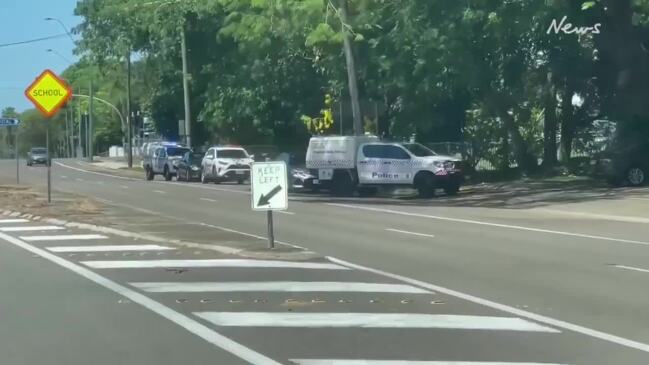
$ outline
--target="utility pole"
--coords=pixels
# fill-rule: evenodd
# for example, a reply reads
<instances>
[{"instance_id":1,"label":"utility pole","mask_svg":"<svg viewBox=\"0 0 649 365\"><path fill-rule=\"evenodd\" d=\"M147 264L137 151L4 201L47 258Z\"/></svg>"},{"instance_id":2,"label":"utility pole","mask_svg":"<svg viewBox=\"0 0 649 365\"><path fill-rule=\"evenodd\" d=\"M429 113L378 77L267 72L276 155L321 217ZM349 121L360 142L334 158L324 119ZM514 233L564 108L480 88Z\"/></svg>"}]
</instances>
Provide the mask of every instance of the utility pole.
<instances>
[{"instance_id":1,"label":"utility pole","mask_svg":"<svg viewBox=\"0 0 649 365\"><path fill-rule=\"evenodd\" d=\"M131 52L130 46L126 57L127 67L127 84L126 91L127 95L126 98L127 118L126 116L127 124L127 154L128 168L133 168L133 161L132 130L131 103Z\"/></svg>"},{"instance_id":2,"label":"utility pole","mask_svg":"<svg viewBox=\"0 0 649 365\"><path fill-rule=\"evenodd\" d=\"M187 58L186 35L184 24L181 27L181 48L182 58L183 80L184 103L185 117L185 124L186 144L188 148L192 148L191 133L191 118L190 99L189 82L188 65Z\"/></svg>"},{"instance_id":3,"label":"utility pole","mask_svg":"<svg viewBox=\"0 0 649 365\"><path fill-rule=\"evenodd\" d=\"M342 26L342 30L344 43L344 50L347 69L353 119L354 135L363 135L362 113L360 105L359 96L357 76L354 55L348 27L349 27L348 16L348 7L347 0L340 0L340 18Z\"/></svg>"},{"instance_id":4,"label":"utility pole","mask_svg":"<svg viewBox=\"0 0 649 365\"><path fill-rule=\"evenodd\" d=\"M94 93L92 81L90 81L89 88L89 103L88 124L87 131L88 139L87 146L88 162L93 162L93 107Z\"/></svg>"},{"instance_id":5,"label":"utility pole","mask_svg":"<svg viewBox=\"0 0 649 365\"><path fill-rule=\"evenodd\" d=\"M77 158L83 158L83 152L82 131L82 124L83 122L81 108L81 101L79 100L77 104L78 108L78 150L77 148L78 153Z\"/></svg>"}]
</instances>

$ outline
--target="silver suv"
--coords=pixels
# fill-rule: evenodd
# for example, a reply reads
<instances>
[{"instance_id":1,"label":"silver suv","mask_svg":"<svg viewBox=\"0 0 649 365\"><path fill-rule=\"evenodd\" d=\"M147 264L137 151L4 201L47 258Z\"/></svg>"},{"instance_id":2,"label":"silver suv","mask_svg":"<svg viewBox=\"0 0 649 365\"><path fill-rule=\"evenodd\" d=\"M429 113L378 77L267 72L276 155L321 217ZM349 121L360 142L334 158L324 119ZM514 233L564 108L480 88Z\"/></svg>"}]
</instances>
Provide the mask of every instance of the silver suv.
<instances>
[{"instance_id":1,"label":"silver suv","mask_svg":"<svg viewBox=\"0 0 649 365\"><path fill-rule=\"evenodd\" d=\"M204 183L211 181L218 183L225 181L235 181L241 184L250 178L250 170L253 159L244 148L233 146L219 146L209 148L204 157L202 163L202 168L201 181Z\"/></svg>"}]
</instances>

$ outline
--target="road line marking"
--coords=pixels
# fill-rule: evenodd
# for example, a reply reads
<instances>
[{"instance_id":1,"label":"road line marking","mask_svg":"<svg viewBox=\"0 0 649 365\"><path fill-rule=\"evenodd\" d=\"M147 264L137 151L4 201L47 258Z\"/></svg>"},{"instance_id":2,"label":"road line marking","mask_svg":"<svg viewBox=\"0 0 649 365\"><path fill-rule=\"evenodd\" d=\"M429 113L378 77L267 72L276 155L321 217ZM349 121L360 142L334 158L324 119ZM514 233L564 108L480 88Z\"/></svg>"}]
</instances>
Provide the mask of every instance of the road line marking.
<instances>
[{"instance_id":1,"label":"road line marking","mask_svg":"<svg viewBox=\"0 0 649 365\"><path fill-rule=\"evenodd\" d=\"M205 223L200 223L200 225L207 227L213 228L227 232L233 233L262 240L266 240L269 239L265 236L262 236L248 233L219 226L217 226ZM281 245L289 246L295 248L308 251L308 249L304 247L293 244L287 242L276 240L275 242Z\"/></svg>"},{"instance_id":2,"label":"road line marking","mask_svg":"<svg viewBox=\"0 0 649 365\"><path fill-rule=\"evenodd\" d=\"M183 187L188 188L195 188L199 189L219 191L239 194L250 195L250 191L246 191L231 189L210 187L201 185L181 183L169 181L151 181L151 183L163 184L168 185L174 185ZM102 173L79 168L67 165L57 161L53 162L61 166L70 169L86 173L91 174L125 180L134 181L142 181L141 179L125 177L106 173Z\"/></svg>"},{"instance_id":3,"label":"road line marking","mask_svg":"<svg viewBox=\"0 0 649 365\"><path fill-rule=\"evenodd\" d=\"M51 241L74 240L88 240L103 239L107 239L108 237L103 235L93 234L80 234L76 235L58 235L36 236L21 236L20 239L26 241L34 242L35 241Z\"/></svg>"},{"instance_id":4,"label":"road line marking","mask_svg":"<svg viewBox=\"0 0 649 365\"><path fill-rule=\"evenodd\" d=\"M560 331L518 318L463 315L441 315L398 313L327 313L267 312L193 312L199 317L219 326L246 327L286 327L319 328L433 328L513 331L559 333Z\"/></svg>"},{"instance_id":5,"label":"road line marking","mask_svg":"<svg viewBox=\"0 0 649 365\"><path fill-rule=\"evenodd\" d=\"M532 210L534 211L543 212L551 214L561 215L574 217L578 218L582 218L613 221L632 223L640 223L644 224L649 223L649 218L646 218L634 216L624 216L604 214L600 214L583 212L567 211L551 209L540 208L536 208Z\"/></svg>"},{"instance_id":6,"label":"road line marking","mask_svg":"<svg viewBox=\"0 0 649 365\"><path fill-rule=\"evenodd\" d=\"M92 246L64 246L46 247L46 249L52 252L62 253L75 252L100 252L123 251L152 251L175 250L175 248L151 244L147 245L114 245Z\"/></svg>"},{"instance_id":7,"label":"road line marking","mask_svg":"<svg viewBox=\"0 0 649 365\"><path fill-rule=\"evenodd\" d=\"M355 264L339 259L331 257L326 257L331 261L340 265L344 265L352 269L361 270L373 273L404 282L410 284L445 294L461 299L498 310L551 326L578 333L605 341L645 352L649 352L649 344L642 343L575 324L530 312L461 292L407 277Z\"/></svg>"},{"instance_id":8,"label":"road line marking","mask_svg":"<svg viewBox=\"0 0 649 365\"><path fill-rule=\"evenodd\" d=\"M426 234L414 232L407 231L389 228L384 229L387 231L405 234L424 237L430 238L434 238L435 236L430 234Z\"/></svg>"},{"instance_id":9,"label":"road line marking","mask_svg":"<svg viewBox=\"0 0 649 365\"><path fill-rule=\"evenodd\" d=\"M58 230L62 230L66 229L64 227L56 226L16 226L12 227L0 227L0 231L3 232L16 232L37 231L43 231Z\"/></svg>"},{"instance_id":10,"label":"road line marking","mask_svg":"<svg viewBox=\"0 0 649 365\"><path fill-rule=\"evenodd\" d=\"M184 315L129 288L116 283L92 271L68 261L46 251L30 245L22 241L8 235L0 233L0 239L1 239L42 257L54 263L94 282L99 285L108 289L138 304L167 319L183 328L208 342L250 363L255 364L282 365L281 364L247 347L224 336L210 328L202 324L188 316Z\"/></svg>"},{"instance_id":11,"label":"road line marking","mask_svg":"<svg viewBox=\"0 0 649 365\"><path fill-rule=\"evenodd\" d=\"M520 226L494 223L457 218L453 218L416 213L405 212L396 210L358 206L346 204L332 203L325 203L326 205L346 208L370 211L408 216L412 217L425 218L446 221L496 227L519 230L576 237L593 239L617 242L628 243L643 245L649 245L649 242L621 239L609 237L584 234L567 232Z\"/></svg>"},{"instance_id":12,"label":"road line marking","mask_svg":"<svg viewBox=\"0 0 649 365\"><path fill-rule=\"evenodd\" d=\"M83 182L84 180L80 178L75 178L76 181Z\"/></svg>"},{"instance_id":13,"label":"road line marking","mask_svg":"<svg viewBox=\"0 0 649 365\"><path fill-rule=\"evenodd\" d=\"M166 193L165 191L157 190L153 190L153 192L161 194L166 194Z\"/></svg>"},{"instance_id":14,"label":"road line marking","mask_svg":"<svg viewBox=\"0 0 649 365\"><path fill-rule=\"evenodd\" d=\"M0 219L0 224L4 224L19 223L26 223L30 222L29 220L25 219Z\"/></svg>"},{"instance_id":15,"label":"road line marking","mask_svg":"<svg viewBox=\"0 0 649 365\"><path fill-rule=\"evenodd\" d=\"M284 282L281 281L277 282L142 282L130 283L133 287L149 292L163 293L176 292L190 293L205 292L249 292L253 291L268 292L348 292L381 293L424 294L432 294L430 291L409 285L399 284L370 283L354 282Z\"/></svg>"},{"instance_id":16,"label":"road line marking","mask_svg":"<svg viewBox=\"0 0 649 365\"><path fill-rule=\"evenodd\" d=\"M206 198L200 198L200 200L214 203L218 202L217 200Z\"/></svg>"},{"instance_id":17,"label":"road line marking","mask_svg":"<svg viewBox=\"0 0 649 365\"><path fill-rule=\"evenodd\" d=\"M620 265L613 265L613 266L618 268L627 270L636 271L640 272L649 273L649 269L644 269L630 266Z\"/></svg>"},{"instance_id":18,"label":"road line marking","mask_svg":"<svg viewBox=\"0 0 649 365\"><path fill-rule=\"evenodd\" d=\"M282 214L289 215L295 215L296 213L288 211L284 211L279 210L275 211L275 212Z\"/></svg>"},{"instance_id":19,"label":"road line marking","mask_svg":"<svg viewBox=\"0 0 649 365\"><path fill-rule=\"evenodd\" d=\"M142 260L120 261L85 261L81 263L87 266L96 269L144 268L165 268L169 267L176 268L186 268L191 267L195 268L206 267L227 267L250 268L275 268L298 269L346 270L350 270L347 267L335 264L327 263L299 262L263 260L229 259L205 259L203 260Z\"/></svg>"},{"instance_id":20,"label":"road line marking","mask_svg":"<svg viewBox=\"0 0 649 365\"><path fill-rule=\"evenodd\" d=\"M407 365L567 365L565 364L560 364L520 362L484 362L462 361L420 361L398 360L378 360L326 359L291 359L290 361L299 365L402 365L400 364Z\"/></svg>"},{"instance_id":21,"label":"road line marking","mask_svg":"<svg viewBox=\"0 0 649 365\"><path fill-rule=\"evenodd\" d=\"M67 179L67 176L63 175L59 176L63 179Z\"/></svg>"},{"instance_id":22,"label":"road line marking","mask_svg":"<svg viewBox=\"0 0 649 365\"><path fill-rule=\"evenodd\" d=\"M124 185L119 186L123 189L129 189L129 187L125 185Z\"/></svg>"}]
</instances>

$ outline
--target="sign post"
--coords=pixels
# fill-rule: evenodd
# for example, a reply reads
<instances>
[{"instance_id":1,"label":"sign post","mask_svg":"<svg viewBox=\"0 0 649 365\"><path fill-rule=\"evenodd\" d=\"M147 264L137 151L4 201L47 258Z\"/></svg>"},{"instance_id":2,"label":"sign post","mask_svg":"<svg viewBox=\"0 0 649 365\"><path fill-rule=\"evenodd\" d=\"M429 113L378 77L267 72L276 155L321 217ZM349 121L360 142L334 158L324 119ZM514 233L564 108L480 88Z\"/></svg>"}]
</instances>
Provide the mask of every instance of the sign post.
<instances>
[{"instance_id":1,"label":"sign post","mask_svg":"<svg viewBox=\"0 0 649 365\"><path fill-rule=\"evenodd\" d=\"M273 216L272 212L275 210L286 210L288 206L288 186L287 167L284 162L254 162L251 167L251 189L252 209L255 211L267 211L268 234L269 248L274 249L274 235Z\"/></svg>"},{"instance_id":2,"label":"sign post","mask_svg":"<svg viewBox=\"0 0 649 365\"><path fill-rule=\"evenodd\" d=\"M20 124L20 120L13 118L0 118L0 127L5 127L9 128L14 131L14 144L16 163L16 184L18 185L20 180L19 179L19 165L18 142L18 125Z\"/></svg>"},{"instance_id":3,"label":"sign post","mask_svg":"<svg viewBox=\"0 0 649 365\"><path fill-rule=\"evenodd\" d=\"M45 70L36 79L25 91L25 95L45 117L51 118L69 101L73 94L72 90L67 83L53 72L49 70ZM51 203L51 155L49 145L49 133L50 127L48 123L46 130L47 166L47 187L48 203Z\"/></svg>"}]
</instances>

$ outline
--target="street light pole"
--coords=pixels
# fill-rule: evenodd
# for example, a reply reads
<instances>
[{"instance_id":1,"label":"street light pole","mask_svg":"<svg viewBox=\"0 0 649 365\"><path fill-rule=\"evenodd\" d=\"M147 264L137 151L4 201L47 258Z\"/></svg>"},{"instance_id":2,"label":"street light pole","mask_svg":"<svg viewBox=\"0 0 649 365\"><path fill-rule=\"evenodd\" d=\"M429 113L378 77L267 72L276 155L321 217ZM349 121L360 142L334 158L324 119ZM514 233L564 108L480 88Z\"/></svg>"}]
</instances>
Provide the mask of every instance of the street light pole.
<instances>
[{"instance_id":1,"label":"street light pole","mask_svg":"<svg viewBox=\"0 0 649 365\"><path fill-rule=\"evenodd\" d=\"M126 99L127 117L126 115L127 125L127 154L128 168L133 168L133 157L132 134L132 128L131 105L131 54L130 46L126 57L127 67L127 81L126 92L127 94Z\"/></svg>"},{"instance_id":2,"label":"street light pole","mask_svg":"<svg viewBox=\"0 0 649 365\"><path fill-rule=\"evenodd\" d=\"M186 37L186 33L184 25L181 28L181 45L183 77L184 106L185 112L185 124L186 144L188 148L192 148L191 133L191 118L190 99L189 82L188 65L187 56Z\"/></svg>"},{"instance_id":3,"label":"street light pole","mask_svg":"<svg viewBox=\"0 0 649 365\"><path fill-rule=\"evenodd\" d=\"M88 136L88 142L87 146L88 152L88 162L93 162L93 107L94 93L92 79L89 84L89 105L88 126L87 130Z\"/></svg>"}]
</instances>

